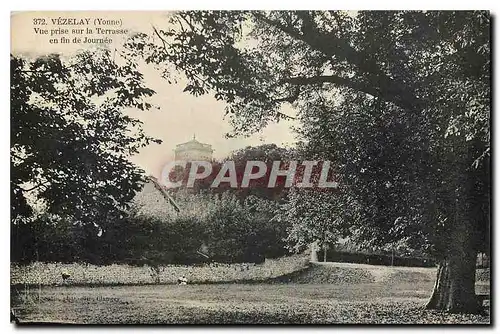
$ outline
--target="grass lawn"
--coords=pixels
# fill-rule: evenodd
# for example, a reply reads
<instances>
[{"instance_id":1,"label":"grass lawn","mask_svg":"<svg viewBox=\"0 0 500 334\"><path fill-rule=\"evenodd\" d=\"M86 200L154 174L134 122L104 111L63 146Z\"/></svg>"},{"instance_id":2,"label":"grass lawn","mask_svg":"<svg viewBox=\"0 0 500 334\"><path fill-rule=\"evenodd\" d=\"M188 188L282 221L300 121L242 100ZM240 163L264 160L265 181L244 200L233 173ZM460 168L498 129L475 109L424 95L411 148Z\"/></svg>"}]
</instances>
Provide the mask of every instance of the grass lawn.
<instances>
[{"instance_id":1,"label":"grass lawn","mask_svg":"<svg viewBox=\"0 0 500 334\"><path fill-rule=\"evenodd\" d=\"M465 323L486 324L490 322L489 316L465 315L454 315L422 310L422 308L429 296L433 286L433 282L393 283L392 284L372 283L344 284L223 284L178 286L174 285L124 286L108 287L44 287L27 291L15 290L11 291L12 305L21 322L58 322L84 324L166 324L189 323L203 324L212 323L227 323L283 324L292 323L318 324L341 323L421 323L425 324L448 323ZM489 285L477 285L478 294L489 291Z\"/></svg>"}]
</instances>

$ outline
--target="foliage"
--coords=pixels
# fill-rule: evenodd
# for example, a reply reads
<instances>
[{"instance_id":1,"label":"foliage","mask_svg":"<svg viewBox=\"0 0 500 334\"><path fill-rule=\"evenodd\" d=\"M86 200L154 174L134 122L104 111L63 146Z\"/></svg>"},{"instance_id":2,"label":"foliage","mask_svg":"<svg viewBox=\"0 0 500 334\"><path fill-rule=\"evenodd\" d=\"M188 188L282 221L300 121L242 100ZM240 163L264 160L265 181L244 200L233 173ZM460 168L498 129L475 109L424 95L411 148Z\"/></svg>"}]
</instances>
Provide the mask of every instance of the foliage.
<instances>
[{"instance_id":1,"label":"foliage","mask_svg":"<svg viewBox=\"0 0 500 334\"><path fill-rule=\"evenodd\" d=\"M212 258L219 262L254 262L259 263L263 261L265 257L278 257L286 253L282 241L285 229L281 224L271 221L277 206L271 201L252 196L247 198L243 204L233 193L227 192L214 198L215 204L208 212L206 218L206 225L208 236L207 247Z\"/></svg>"},{"instance_id":2,"label":"foliage","mask_svg":"<svg viewBox=\"0 0 500 334\"><path fill-rule=\"evenodd\" d=\"M480 11L445 12L387 11L360 12L322 11L216 12L180 12L173 16L166 30L155 29L153 36L138 35L128 43L131 54L140 50L146 61L162 67L167 78L174 76L170 63L189 79L185 90L195 95L213 92L216 98L228 102L227 111L234 126L234 134L247 134L259 130L269 122L286 118L280 106L289 102L297 109L305 145L319 158L333 160L340 180L348 187L351 201L359 202L359 234L362 241L369 243L393 242L403 237L411 237L410 244L419 244L437 256L444 256L453 240L448 240L455 225L455 199L467 202L469 220L473 221L478 232L473 247L478 248L485 244L489 219L489 188L490 34L488 13Z\"/></svg>"},{"instance_id":3,"label":"foliage","mask_svg":"<svg viewBox=\"0 0 500 334\"><path fill-rule=\"evenodd\" d=\"M81 249L77 249L75 241L73 236L75 232L74 227L70 222L53 215L43 215L31 222L21 222L11 226L11 261L23 263L33 261L57 261L65 263L73 261L79 257L85 257L85 253ZM87 242L91 243L90 238Z\"/></svg>"},{"instance_id":4,"label":"foliage","mask_svg":"<svg viewBox=\"0 0 500 334\"><path fill-rule=\"evenodd\" d=\"M339 195L331 191L326 191L323 189L299 189L295 188L289 192L287 202L281 206L280 212L277 216L279 220L288 222L287 241L289 247L297 252L308 248L311 243L317 242L318 246L322 248L335 244L348 231L349 223L343 216L343 211Z\"/></svg>"},{"instance_id":5,"label":"foliage","mask_svg":"<svg viewBox=\"0 0 500 334\"><path fill-rule=\"evenodd\" d=\"M202 179L195 181L192 187L188 190L192 193L207 192L220 194L227 191L235 193L242 200L252 195L267 199L278 200L282 198L288 189L284 187L284 177L277 177L276 187L268 188L269 177L272 167L274 161L281 161L285 163L296 158L296 152L292 149L279 147L275 144L265 144L256 146L250 146L234 151L227 157L219 161L210 161L212 168L210 175ZM258 161L266 163L267 171L263 176L257 179L250 180L248 187L241 187L242 180L245 174L246 167L248 161ZM216 187L211 187L216 177L219 173L224 163L229 162L234 162L237 186L233 188L229 182L222 182ZM191 168L191 162L187 162L184 168L179 166L171 171L169 175L170 179L180 181L184 187L187 183ZM174 193L180 191L183 187L171 189ZM203 167L199 167L199 172L203 171ZM225 176L228 176L227 170Z\"/></svg>"},{"instance_id":6,"label":"foliage","mask_svg":"<svg viewBox=\"0 0 500 334\"><path fill-rule=\"evenodd\" d=\"M104 257L111 263L128 263L136 265L148 264L153 267L168 263L190 263L202 261L196 253L200 248L204 239L204 228L195 217L177 217L167 220L157 218L131 215L120 221L114 222L103 234L103 243L109 247L109 253L105 253Z\"/></svg>"},{"instance_id":7,"label":"foliage","mask_svg":"<svg viewBox=\"0 0 500 334\"><path fill-rule=\"evenodd\" d=\"M490 17L486 11L376 11L362 12L320 11L254 11L250 12L179 12L171 18L169 30L154 31L159 43L140 35L129 43L129 48L144 51L146 61L158 64L172 63L188 77L186 90L196 95L211 91L226 103L236 134L258 131L270 121L283 119L282 103L291 103L298 111L298 117L302 125L305 144L335 163L339 179L346 187L348 198L359 204L358 235L367 243L393 243L401 238L414 245L420 245L439 260L438 281L427 307L454 312L482 313L474 291L474 274L477 252L489 249L490 197Z\"/></svg>"},{"instance_id":8,"label":"foliage","mask_svg":"<svg viewBox=\"0 0 500 334\"><path fill-rule=\"evenodd\" d=\"M71 218L75 222L86 224L102 220L104 215L119 215L119 211L127 208L127 204L139 188L142 171L129 161L128 157L142 147L152 142L160 142L144 134L140 121L123 113L129 108L147 110L152 106L146 100L155 92L144 85L142 75L137 69L137 64L129 61L116 61L109 50L83 51L68 59L63 59L57 54L30 60L11 54L11 173L12 217L13 221L32 216L34 210Z\"/></svg>"},{"instance_id":9,"label":"foliage","mask_svg":"<svg viewBox=\"0 0 500 334\"><path fill-rule=\"evenodd\" d=\"M101 265L116 263L124 263L136 265L148 265L154 269L164 264L188 264L206 262L224 262L228 263L245 262L261 263L266 257L275 258L287 254L285 247L286 225L272 220L278 207L275 202L251 196L242 202L233 193L215 194L205 193L191 194L182 192L174 194L176 201L184 209L178 214L166 217L153 217L139 214L132 208L127 214L99 224L81 225L55 215L44 215L30 222L13 225L11 232L11 261L16 262L83 262Z\"/></svg>"},{"instance_id":10,"label":"foliage","mask_svg":"<svg viewBox=\"0 0 500 334\"><path fill-rule=\"evenodd\" d=\"M284 178L278 178L275 187L271 188L268 187L269 177L272 167L274 161L280 161L285 163L291 160L297 160L297 155L294 149L280 147L275 144L264 144L256 146L248 146L242 149L233 152L227 160L234 161L238 175L242 178L248 161L260 161L265 163L267 167L267 171L265 175L258 179L250 181L248 188L239 188L237 192L238 197L245 198L251 195L270 200L279 201L286 195L288 189L284 187Z\"/></svg>"}]
</instances>

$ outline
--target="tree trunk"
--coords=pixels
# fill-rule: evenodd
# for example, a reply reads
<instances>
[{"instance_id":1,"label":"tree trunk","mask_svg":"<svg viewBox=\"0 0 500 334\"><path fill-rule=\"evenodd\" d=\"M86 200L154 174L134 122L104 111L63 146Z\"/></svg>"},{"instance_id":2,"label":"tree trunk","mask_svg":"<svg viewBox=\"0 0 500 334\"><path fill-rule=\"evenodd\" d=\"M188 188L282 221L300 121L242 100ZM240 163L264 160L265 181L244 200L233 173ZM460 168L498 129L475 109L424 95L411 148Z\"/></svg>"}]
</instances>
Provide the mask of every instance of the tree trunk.
<instances>
[{"instance_id":1,"label":"tree trunk","mask_svg":"<svg viewBox=\"0 0 500 334\"><path fill-rule=\"evenodd\" d=\"M437 277L431 297L425 308L440 310L452 313L466 313L479 314L484 311L476 296L475 291L475 280L477 253L475 246L476 231L474 230L475 226L472 222L473 217L469 217L468 212L468 204L456 199L455 218L453 225L449 226L450 230L450 236L446 253L444 257L440 261L438 266Z\"/></svg>"},{"instance_id":2,"label":"tree trunk","mask_svg":"<svg viewBox=\"0 0 500 334\"><path fill-rule=\"evenodd\" d=\"M310 262L318 262L317 246L316 242L314 242L310 244Z\"/></svg>"},{"instance_id":3,"label":"tree trunk","mask_svg":"<svg viewBox=\"0 0 500 334\"><path fill-rule=\"evenodd\" d=\"M328 245L324 244L323 249L323 262L327 262L327 246Z\"/></svg>"},{"instance_id":4,"label":"tree trunk","mask_svg":"<svg viewBox=\"0 0 500 334\"><path fill-rule=\"evenodd\" d=\"M439 263L436 282L430 299L425 308L446 311L452 313L469 313L478 314L483 312L483 309L476 297L475 290L475 258L470 257L469 259L452 258L443 260Z\"/></svg>"}]
</instances>

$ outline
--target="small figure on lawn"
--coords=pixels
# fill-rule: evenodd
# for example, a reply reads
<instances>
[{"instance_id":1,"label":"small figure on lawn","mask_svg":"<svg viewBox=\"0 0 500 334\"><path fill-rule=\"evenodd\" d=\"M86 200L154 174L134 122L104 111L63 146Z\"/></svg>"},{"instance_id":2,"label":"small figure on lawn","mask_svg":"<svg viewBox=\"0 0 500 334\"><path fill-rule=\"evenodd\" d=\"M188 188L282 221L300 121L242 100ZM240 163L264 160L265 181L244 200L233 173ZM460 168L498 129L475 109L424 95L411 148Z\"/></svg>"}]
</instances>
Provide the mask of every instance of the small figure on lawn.
<instances>
[{"instance_id":1,"label":"small figure on lawn","mask_svg":"<svg viewBox=\"0 0 500 334\"><path fill-rule=\"evenodd\" d=\"M187 285L187 278L184 276L182 276L178 278L178 284L181 285Z\"/></svg>"},{"instance_id":2,"label":"small figure on lawn","mask_svg":"<svg viewBox=\"0 0 500 334\"><path fill-rule=\"evenodd\" d=\"M70 274L65 270L63 272L62 270L61 276L62 274L62 278L64 283L70 278Z\"/></svg>"}]
</instances>

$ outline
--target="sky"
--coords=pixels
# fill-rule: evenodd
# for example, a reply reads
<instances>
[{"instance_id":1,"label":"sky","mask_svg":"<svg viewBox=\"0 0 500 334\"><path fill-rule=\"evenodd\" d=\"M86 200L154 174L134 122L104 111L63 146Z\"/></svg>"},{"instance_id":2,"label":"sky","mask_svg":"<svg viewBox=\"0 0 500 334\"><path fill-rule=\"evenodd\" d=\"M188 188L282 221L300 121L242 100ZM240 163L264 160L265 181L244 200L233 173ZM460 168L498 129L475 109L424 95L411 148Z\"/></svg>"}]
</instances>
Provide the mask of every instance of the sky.
<instances>
[{"instance_id":1,"label":"sky","mask_svg":"<svg viewBox=\"0 0 500 334\"><path fill-rule=\"evenodd\" d=\"M212 145L214 152L214 158L219 159L226 157L233 151L248 146L254 146L262 144L274 143L281 146L293 146L295 139L295 134L290 127L298 125L293 121L282 121L270 124L260 132L247 137L226 138L225 134L231 132L232 128L227 117L224 116L225 103L217 100L211 95L206 95L195 97L183 91L185 86L181 83L177 84L169 84L161 78L158 72L151 68L143 69L145 80L151 88L158 93L151 99L155 105L159 106L159 110L154 109L144 112L137 110L131 111L130 115L143 121L146 133L162 140L162 144L153 144L145 148L131 160L154 175L158 174L166 161L173 159L173 150L176 145L190 140L195 136L198 141ZM286 113L291 115L295 114L290 108Z\"/></svg>"},{"instance_id":2,"label":"sky","mask_svg":"<svg viewBox=\"0 0 500 334\"><path fill-rule=\"evenodd\" d=\"M163 140L162 144L153 144L141 150L139 154L132 156L131 160L145 170L147 174L158 176L165 162L172 159L175 145L191 140L194 134L198 141L212 145L215 159L227 157L231 151L249 146L272 143L282 146L294 146L295 134L290 127L299 125L294 121L284 121L269 125L260 132L245 138L225 138L225 134L232 130L228 119L224 117L225 103L217 100L209 95L195 97L184 91L183 83L170 84L151 66L141 65L147 86L156 91L156 95L152 97L151 102L159 107L159 110L153 109L149 111L131 110L128 114L141 120L145 131L148 135ZM61 18L60 23L67 22L69 18L78 20L88 18L92 20L101 19L120 21L120 28L135 32L152 32L152 26L160 28L166 26L169 12L19 12L11 14L11 53L34 57L50 53L58 53L69 56L79 50L91 47L85 44L49 44L49 38L60 38L57 34L51 37L51 30L59 27L71 29L66 36L71 39L79 36L71 33L72 26L56 25L54 20ZM120 47L124 37L114 37L110 47ZM49 33L44 35L35 32L34 28L47 28ZM289 115L293 115L294 111L289 107L284 112ZM43 19L46 25L42 25L40 20L35 24L34 18ZM94 34L87 37L102 37Z\"/></svg>"}]
</instances>

